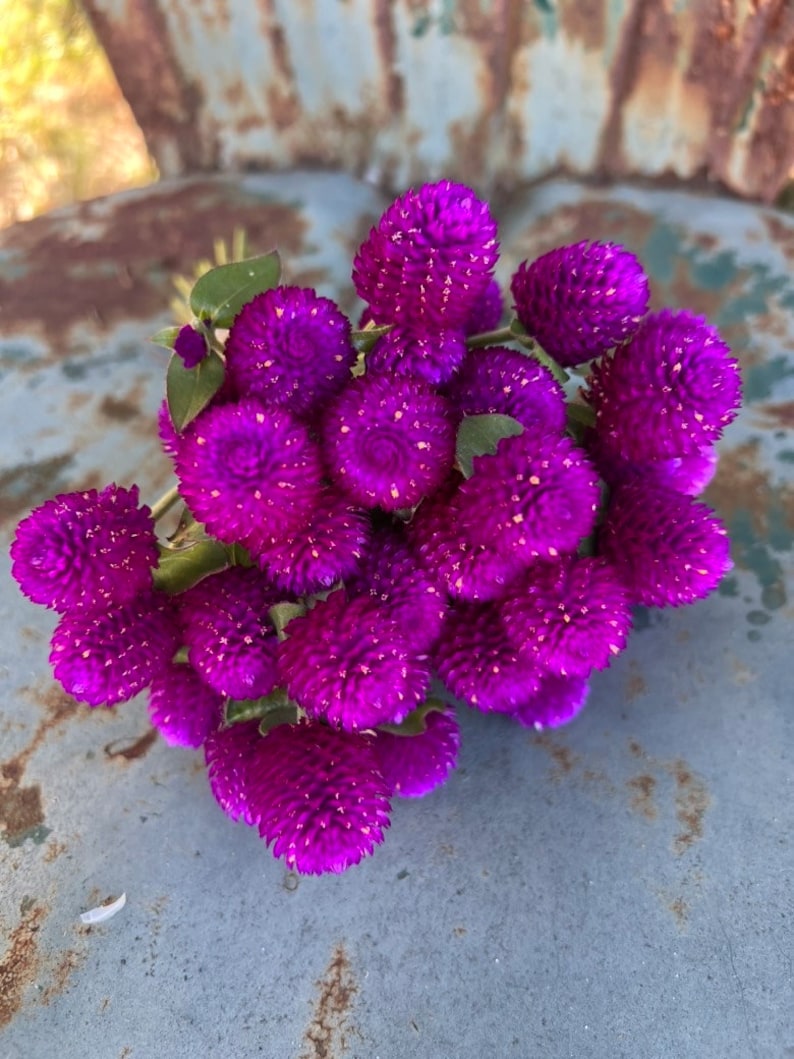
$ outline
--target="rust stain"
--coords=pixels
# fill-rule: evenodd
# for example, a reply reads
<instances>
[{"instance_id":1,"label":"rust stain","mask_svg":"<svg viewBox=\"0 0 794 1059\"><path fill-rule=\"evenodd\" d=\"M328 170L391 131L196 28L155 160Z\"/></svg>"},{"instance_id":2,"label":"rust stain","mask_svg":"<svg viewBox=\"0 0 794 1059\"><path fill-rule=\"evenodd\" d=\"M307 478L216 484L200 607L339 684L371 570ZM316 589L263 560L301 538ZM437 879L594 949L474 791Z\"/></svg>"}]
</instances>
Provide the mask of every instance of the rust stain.
<instances>
[{"instance_id":1,"label":"rust stain","mask_svg":"<svg viewBox=\"0 0 794 1059\"><path fill-rule=\"evenodd\" d=\"M118 321L153 316L168 303L168 276L190 272L196 260L212 256L213 240L226 237L238 225L246 230L252 252L278 247L286 256L299 255L303 249L307 223L298 210L284 203L267 202L227 180L197 178L176 187L160 186L143 193L130 193L112 200L112 208L104 201L77 204L64 215L46 215L14 227L14 249L24 257L27 271L18 278L0 282L0 299L4 306L4 324L9 331L44 332L54 352L70 348L63 338L76 323L102 330ZM75 232L101 230L101 237L81 239Z\"/></svg>"},{"instance_id":2,"label":"rust stain","mask_svg":"<svg viewBox=\"0 0 794 1059\"><path fill-rule=\"evenodd\" d=\"M678 896L670 901L667 906L669 910L673 915L679 927L683 928L688 922L690 907L688 903L682 896Z\"/></svg>"},{"instance_id":3,"label":"rust stain","mask_svg":"<svg viewBox=\"0 0 794 1059\"><path fill-rule=\"evenodd\" d=\"M141 416L140 402L142 395L142 386L137 386L128 394L118 398L107 394L100 403L99 410L102 415L115 422L126 423Z\"/></svg>"},{"instance_id":4,"label":"rust stain","mask_svg":"<svg viewBox=\"0 0 794 1059\"><path fill-rule=\"evenodd\" d=\"M318 995L315 1003L312 1020L304 1036L304 1047L299 1059L338 1059L348 1047L348 1036L352 1031L350 1025L350 1014L353 998L359 990L343 943L339 942L333 952L329 964L322 978L317 983Z\"/></svg>"},{"instance_id":5,"label":"rust stain","mask_svg":"<svg viewBox=\"0 0 794 1059\"><path fill-rule=\"evenodd\" d=\"M34 833L45 822L39 785L24 787L18 785L19 777L5 765L0 767L0 783L12 784L8 789L0 790L0 828L3 832L3 840L12 847L22 844L28 837L34 837Z\"/></svg>"},{"instance_id":6,"label":"rust stain","mask_svg":"<svg viewBox=\"0 0 794 1059\"><path fill-rule=\"evenodd\" d=\"M144 756L157 740L158 734L157 729L153 728L132 742L124 744L122 740L115 740L105 745L104 752L109 759L122 759L126 761L136 760Z\"/></svg>"},{"instance_id":7,"label":"rust stain","mask_svg":"<svg viewBox=\"0 0 794 1059\"><path fill-rule=\"evenodd\" d=\"M400 114L404 106L404 85L403 78L396 65L396 31L393 19L394 6L391 0L374 0L374 21L377 45L380 55L379 65L384 81L384 94L389 110L393 116Z\"/></svg>"},{"instance_id":8,"label":"rust stain","mask_svg":"<svg viewBox=\"0 0 794 1059\"><path fill-rule=\"evenodd\" d=\"M467 930L464 926L458 925L453 928L453 934L457 937L462 937L467 934Z\"/></svg>"},{"instance_id":9,"label":"rust stain","mask_svg":"<svg viewBox=\"0 0 794 1059\"><path fill-rule=\"evenodd\" d=\"M38 948L38 933L46 915L44 908L40 905L35 905L24 912L20 923L10 934L5 953L0 961L0 1027L7 1025L20 1009L25 990L34 981L40 964Z\"/></svg>"},{"instance_id":10,"label":"rust stain","mask_svg":"<svg viewBox=\"0 0 794 1059\"><path fill-rule=\"evenodd\" d=\"M651 774L642 774L628 780L626 785L631 793L631 808L650 821L656 819L658 814L654 799L654 795L657 781Z\"/></svg>"},{"instance_id":11,"label":"rust stain","mask_svg":"<svg viewBox=\"0 0 794 1059\"><path fill-rule=\"evenodd\" d=\"M56 998L68 989L73 974L85 961L87 957L87 950L68 950L60 954L57 963L53 969L51 979L47 986L42 993L40 999L42 1004L49 1005Z\"/></svg>"},{"instance_id":12,"label":"rust stain","mask_svg":"<svg viewBox=\"0 0 794 1059\"><path fill-rule=\"evenodd\" d=\"M53 840L48 843L43 855L43 859L45 863L49 864L68 851L68 847L61 841Z\"/></svg>"},{"instance_id":13,"label":"rust stain","mask_svg":"<svg viewBox=\"0 0 794 1059\"><path fill-rule=\"evenodd\" d=\"M532 743L543 748L550 756L555 763L556 767L553 771L552 775L558 778L564 775L570 774L580 757L564 745L553 741L546 732L532 737Z\"/></svg>"},{"instance_id":14,"label":"rust stain","mask_svg":"<svg viewBox=\"0 0 794 1059\"><path fill-rule=\"evenodd\" d=\"M606 32L606 14L607 6L603 0L569 0L560 4L559 9L560 23L569 42L580 41L587 51L600 51L604 48Z\"/></svg>"},{"instance_id":15,"label":"rust stain","mask_svg":"<svg viewBox=\"0 0 794 1059\"><path fill-rule=\"evenodd\" d=\"M760 443L759 438L751 438L734 448L722 450L716 476L704 494L705 501L729 524L733 521L746 515L750 520L753 533L757 539L766 540L770 532L770 519L773 514L777 515L790 530L794 530L794 487L786 483L774 487L759 461Z\"/></svg>"},{"instance_id":16,"label":"rust stain","mask_svg":"<svg viewBox=\"0 0 794 1059\"><path fill-rule=\"evenodd\" d=\"M780 402L757 406L754 411L761 421L763 426L770 426L774 428L789 430L794 429L794 401Z\"/></svg>"},{"instance_id":17,"label":"rust stain","mask_svg":"<svg viewBox=\"0 0 794 1059\"><path fill-rule=\"evenodd\" d=\"M629 669L628 678L626 682L626 696L628 701L632 701L647 692L647 684L644 677L637 667L636 663L632 661L629 665Z\"/></svg>"},{"instance_id":18,"label":"rust stain","mask_svg":"<svg viewBox=\"0 0 794 1059\"><path fill-rule=\"evenodd\" d=\"M666 767L676 782L676 791L675 798L676 814L681 830L675 837L673 843L674 852L679 856L688 850L703 837L703 826L704 818L711 804L711 797L702 780L695 776L690 768L684 761L679 759Z\"/></svg>"},{"instance_id":19,"label":"rust stain","mask_svg":"<svg viewBox=\"0 0 794 1059\"><path fill-rule=\"evenodd\" d=\"M631 739L628 742L628 747L631 754L635 757L642 759L647 758L647 754L641 745L637 740Z\"/></svg>"}]
</instances>

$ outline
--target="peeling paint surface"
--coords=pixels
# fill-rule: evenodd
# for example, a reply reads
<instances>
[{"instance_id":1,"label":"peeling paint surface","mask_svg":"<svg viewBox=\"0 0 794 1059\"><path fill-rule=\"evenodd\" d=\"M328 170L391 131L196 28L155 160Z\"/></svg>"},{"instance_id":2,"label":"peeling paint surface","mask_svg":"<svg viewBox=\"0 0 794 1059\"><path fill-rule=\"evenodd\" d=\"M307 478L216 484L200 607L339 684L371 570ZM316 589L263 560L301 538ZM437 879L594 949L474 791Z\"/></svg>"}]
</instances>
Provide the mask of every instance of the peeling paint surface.
<instances>
[{"instance_id":1,"label":"peeling paint surface","mask_svg":"<svg viewBox=\"0 0 794 1059\"><path fill-rule=\"evenodd\" d=\"M736 565L719 592L691 609L638 612L630 648L593 682L590 705L570 728L535 736L501 719L462 712L463 757L450 784L423 801L399 802L385 844L374 857L340 878L296 877L272 859L252 830L228 823L208 792L201 755L168 747L150 733L143 698L108 711L76 705L53 684L45 662L55 616L25 602L10 579L7 545L19 517L57 491L136 480L149 500L170 483L152 425L163 390L164 355L145 339L169 321L170 277L242 222L258 251L280 242L289 274L354 308L349 279L351 255L388 198L354 177L303 171L265 176L197 177L68 209L0 233L0 537L0 616L0 1055L13 1059L51 1055L54 1039L62 1056L282 1056L297 1059L547 1057L785 1056L791 1052L794 788L790 665L793 567L794 221L771 210L703 195L617 186L596 190L564 179L502 197L498 205L504 282L518 261L577 238L624 241L649 267L655 304L692 308L717 323L742 363L747 404L722 441L722 465L707 498L729 524ZM480 73L500 93L499 59L568 35L580 49L602 47L617 56L628 5L585 33L570 4L532 3L536 33L493 44ZM486 5L412 1L378 22L379 40L425 48L479 24ZM79 913L125 891L125 915L85 928ZM220 31L241 33L239 10L209 0L202 8ZM287 15L274 0L256 8L271 28ZM364 0L339 0L339 11L365 12ZM310 17L315 5L299 0L290 18ZM118 0L113 18L138 9ZM399 115L400 85L394 81L390 98ZM286 49L273 29L268 47Z\"/></svg>"},{"instance_id":2,"label":"peeling paint surface","mask_svg":"<svg viewBox=\"0 0 794 1059\"><path fill-rule=\"evenodd\" d=\"M164 176L206 169L278 169L305 164L342 168L396 191L415 181L446 174L485 190L512 188L563 170L578 175L696 177L719 181L740 194L772 201L794 165L794 8L788 0L534 0L226 0L85 0L85 5Z\"/></svg>"}]
</instances>

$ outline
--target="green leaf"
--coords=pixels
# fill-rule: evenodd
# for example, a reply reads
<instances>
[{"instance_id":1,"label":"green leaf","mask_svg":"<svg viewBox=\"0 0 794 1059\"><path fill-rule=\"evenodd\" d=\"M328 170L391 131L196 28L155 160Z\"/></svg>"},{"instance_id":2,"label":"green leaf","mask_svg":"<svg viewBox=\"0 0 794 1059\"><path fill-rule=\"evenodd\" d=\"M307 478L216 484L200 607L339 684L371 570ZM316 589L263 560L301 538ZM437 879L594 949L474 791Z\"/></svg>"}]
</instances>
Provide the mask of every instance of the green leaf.
<instances>
[{"instance_id":1,"label":"green leaf","mask_svg":"<svg viewBox=\"0 0 794 1059\"><path fill-rule=\"evenodd\" d=\"M354 330L351 335L352 342L356 349L365 353L370 351L379 339L392 330L392 325L386 325L384 326L377 326L367 327L361 330Z\"/></svg>"},{"instance_id":2,"label":"green leaf","mask_svg":"<svg viewBox=\"0 0 794 1059\"><path fill-rule=\"evenodd\" d=\"M282 641L289 635L285 632L286 627L293 618L303 616L306 612L306 608L302 603L282 602L269 607L268 615L275 628L279 640Z\"/></svg>"},{"instance_id":3,"label":"green leaf","mask_svg":"<svg viewBox=\"0 0 794 1059\"><path fill-rule=\"evenodd\" d=\"M514 418L500 413L464 416L458 431L456 445L456 457L458 465L466 478L470 478L474 472L473 461L477 455L495 454L499 441L503 438L522 434L524 427Z\"/></svg>"},{"instance_id":4,"label":"green leaf","mask_svg":"<svg viewBox=\"0 0 794 1059\"><path fill-rule=\"evenodd\" d=\"M254 719L260 719L260 730L262 734L279 724L297 722L297 706L289 697L284 688L276 688L266 696L248 700L228 700L225 709L225 723L230 724L239 723Z\"/></svg>"},{"instance_id":5,"label":"green leaf","mask_svg":"<svg viewBox=\"0 0 794 1059\"><path fill-rule=\"evenodd\" d=\"M568 381L570 377L567 371L538 344L536 340L531 337L517 318L510 323L510 330L522 347L521 352L535 360L548 369L556 380L563 385Z\"/></svg>"},{"instance_id":6,"label":"green leaf","mask_svg":"<svg viewBox=\"0 0 794 1059\"><path fill-rule=\"evenodd\" d=\"M173 350L178 335L182 327L178 326L163 328L149 339L151 343L162 347L166 349Z\"/></svg>"},{"instance_id":7,"label":"green leaf","mask_svg":"<svg viewBox=\"0 0 794 1059\"><path fill-rule=\"evenodd\" d=\"M225 371L224 360L212 350L195 368L187 369L178 355L172 355L168 366L166 380L166 393L169 412L175 429L179 434L207 405L223 383Z\"/></svg>"},{"instance_id":8,"label":"green leaf","mask_svg":"<svg viewBox=\"0 0 794 1059\"><path fill-rule=\"evenodd\" d=\"M387 732L395 735L409 737L421 734L426 730L428 714L432 712L443 712L449 708L443 701L433 698L428 698L424 703L410 713L400 725L380 725L376 730Z\"/></svg>"},{"instance_id":9,"label":"green leaf","mask_svg":"<svg viewBox=\"0 0 794 1059\"><path fill-rule=\"evenodd\" d=\"M153 573L154 584L157 589L172 595L185 591L207 576L226 568L229 564L229 558L225 547L214 539L208 538L175 548L160 545L160 557L158 566Z\"/></svg>"},{"instance_id":10,"label":"green leaf","mask_svg":"<svg viewBox=\"0 0 794 1059\"><path fill-rule=\"evenodd\" d=\"M229 328L242 307L257 295L278 285L281 272L280 259L277 250L268 254L220 266L209 270L196 282L190 294L189 303L192 310L199 319L210 321L215 328Z\"/></svg>"}]
</instances>

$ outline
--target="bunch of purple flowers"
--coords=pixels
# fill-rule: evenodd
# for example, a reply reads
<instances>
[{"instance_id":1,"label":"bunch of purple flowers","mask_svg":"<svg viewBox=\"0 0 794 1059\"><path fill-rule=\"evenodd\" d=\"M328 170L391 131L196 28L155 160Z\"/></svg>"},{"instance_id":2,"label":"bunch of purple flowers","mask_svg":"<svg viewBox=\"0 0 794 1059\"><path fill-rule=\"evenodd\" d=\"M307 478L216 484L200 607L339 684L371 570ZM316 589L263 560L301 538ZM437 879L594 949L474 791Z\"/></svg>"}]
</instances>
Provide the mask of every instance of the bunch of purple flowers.
<instances>
[{"instance_id":1,"label":"bunch of purple flowers","mask_svg":"<svg viewBox=\"0 0 794 1059\"><path fill-rule=\"evenodd\" d=\"M638 259L617 244L589 242L563 247L519 267L510 284L517 319L500 329L504 303L493 273L498 259L497 229L488 207L466 187L443 181L404 194L387 210L354 257L353 283L366 308L358 331L330 299L308 289L280 284L276 255L214 269L194 287L195 322L160 338L174 348L159 423L163 448L172 461L179 485L150 511L133 486L59 495L21 521L11 550L14 576L29 599L60 612L49 661L66 692L93 706L112 706L148 689L151 720L169 743L204 748L211 790L225 813L256 828L275 854L300 873L340 872L373 851L388 826L392 796L423 796L446 780L458 760L459 730L452 699L538 729L563 724L583 709L591 672L606 668L627 643L634 604L661 607L692 603L712 591L731 565L726 530L714 513L695 499L715 472L715 443L741 403L738 365L713 326L686 311L648 313L649 285ZM176 530L159 541L155 522L177 500L185 505ZM579 368L584 386L567 399L568 368Z\"/></svg>"}]
</instances>

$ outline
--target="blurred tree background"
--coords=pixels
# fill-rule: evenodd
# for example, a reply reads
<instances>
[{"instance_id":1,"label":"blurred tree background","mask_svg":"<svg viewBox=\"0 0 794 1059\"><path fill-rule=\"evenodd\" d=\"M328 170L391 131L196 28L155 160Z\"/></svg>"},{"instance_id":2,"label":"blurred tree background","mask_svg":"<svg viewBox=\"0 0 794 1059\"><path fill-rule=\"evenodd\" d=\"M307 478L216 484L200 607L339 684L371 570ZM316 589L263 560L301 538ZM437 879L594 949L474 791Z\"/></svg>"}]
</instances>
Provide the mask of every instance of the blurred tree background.
<instances>
[{"instance_id":1,"label":"blurred tree background","mask_svg":"<svg viewBox=\"0 0 794 1059\"><path fill-rule=\"evenodd\" d=\"M54 207L132 187L148 184L157 179L157 170L146 149L145 142L90 25L77 0L0 0L0 227L29 218Z\"/></svg>"}]
</instances>

